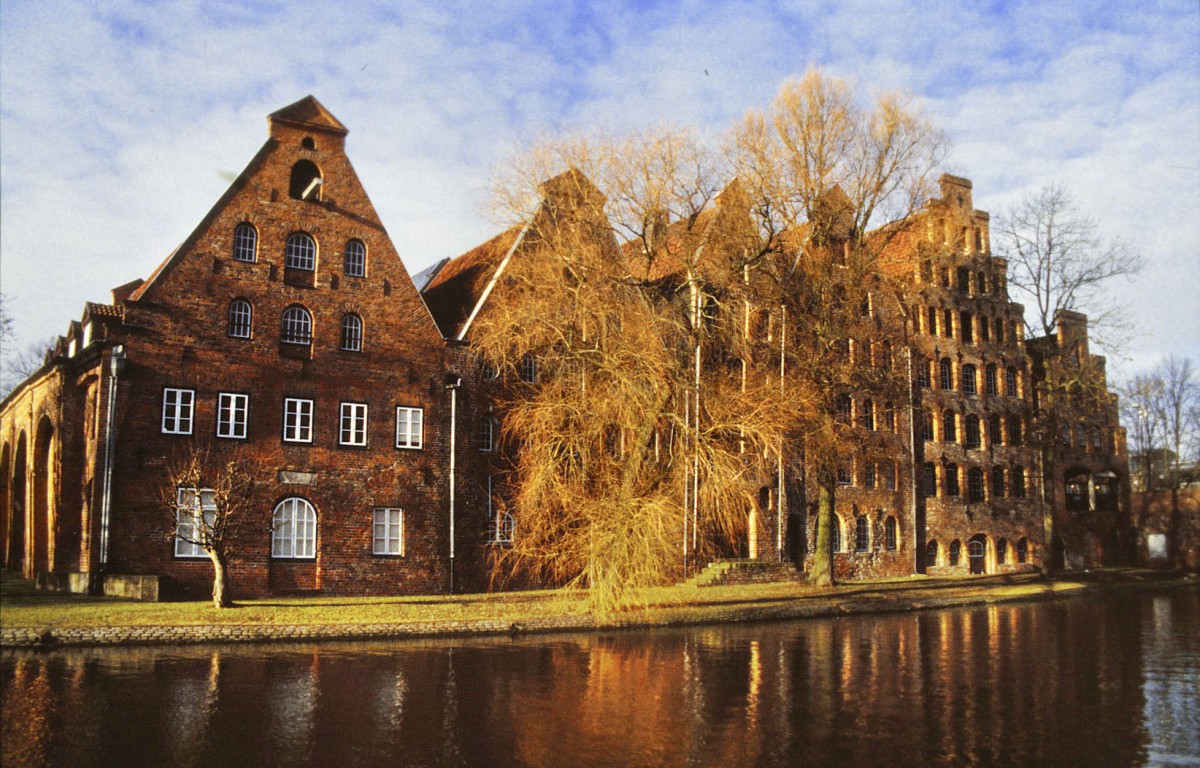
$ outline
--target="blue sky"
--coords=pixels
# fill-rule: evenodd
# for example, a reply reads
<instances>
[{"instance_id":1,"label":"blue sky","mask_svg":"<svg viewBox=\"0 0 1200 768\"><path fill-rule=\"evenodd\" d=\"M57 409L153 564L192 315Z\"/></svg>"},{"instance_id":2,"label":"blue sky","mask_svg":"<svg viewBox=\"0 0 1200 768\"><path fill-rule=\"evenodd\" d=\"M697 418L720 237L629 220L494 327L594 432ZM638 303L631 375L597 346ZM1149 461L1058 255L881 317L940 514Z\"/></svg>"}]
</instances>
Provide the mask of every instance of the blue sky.
<instances>
[{"instance_id":1,"label":"blue sky","mask_svg":"<svg viewBox=\"0 0 1200 768\"><path fill-rule=\"evenodd\" d=\"M1147 256L1148 267L1136 281L1114 283L1110 294L1141 317L1140 335L1112 365L1118 375L1135 371L1172 352L1200 360L1200 10L1197 1L1092 3L1047 1L952 4L911 0L756 2L364 2L141 2L137 0L6 0L0 7L0 287L17 319L18 347L64 331L87 300L106 301L110 287L147 275L187 235L266 139L266 114L312 93L351 129L347 150L410 272L466 250L497 231L487 212L492 169L519 144L564 130L620 130L679 123L716 137L749 109L765 106L783 81L814 65L855 80L863 91L906 90L954 142L944 170L974 179L976 207L998 214L1021 194L1053 181L1064 185L1107 237L1123 237Z\"/></svg>"}]
</instances>

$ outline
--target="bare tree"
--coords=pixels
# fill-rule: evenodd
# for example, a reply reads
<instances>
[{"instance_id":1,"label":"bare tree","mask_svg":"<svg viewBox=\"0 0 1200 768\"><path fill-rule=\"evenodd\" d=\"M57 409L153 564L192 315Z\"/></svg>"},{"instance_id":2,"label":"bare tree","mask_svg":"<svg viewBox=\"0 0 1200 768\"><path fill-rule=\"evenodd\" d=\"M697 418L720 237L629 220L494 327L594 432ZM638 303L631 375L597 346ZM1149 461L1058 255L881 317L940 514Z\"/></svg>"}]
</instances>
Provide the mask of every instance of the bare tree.
<instances>
[{"instance_id":1,"label":"bare tree","mask_svg":"<svg viewBox=\"0 0 1200 768\"><path fill-rule=\"evenodd\" d=\"M177 553L183 550L190 554L202 554L209 558L213 567L212 601L215 608L231 607L233 602L228 589L228 562L241 530L248 524L247 511L254 508L251 498L255 486L249 461L239 456L237 450L211 445L194 445L167 463L167 480L163 492L163 505L169 516L171 535Z\"/></svg>"},{"instance_id":2,"label":"bare tree","mask_svg":"<svg viewBox=\"0 0 1200 768\"><path fill-rule=\"evenodd\" d=\"M1184 454L1189 448L1199 425L1195 422L1195 415L1200 404L1200 383L1197 379L1190 359L1171 355L1157 367L1156 374L1162 383L1159 405L1159 414L1168 448L1173 453L1170 480L1172 503L1168 534L1171 543L1170 556L1171 563L1176 565L1182 562L1183 552L1181 537L1181 513L1179 501L1179 491L1183 476L1182 469Z\"/></svg>"},{"instance_id":3,"label":"bare tree","mask_svg":"<svg viewBox=\"0 0 1200 768\"><path fill-rule=\"evenodd\" d=\"M1135 459L1143 490L1148 492L1156 489L1158 462L1165 460L1165 436L1159 408L1162 386L1162 380L1153 374L1142 374L1133 378L1121 390L1121 403L1122 421L1128 430L1131 452Z\"/></svg>"},{"instance_id":4,"label":"bare tree","mask_svg":"<svg viewBox=\"0 0 1200 768\"><path fill-rule=\"evenodd\" d=\"M1008 285L1032 300L1036 312L1030 324L1038 335L1047 336L1053 334L1058 317L1062 311L1084 312L1088 314L1093 334L1100 345L1113 350L1127 330L1123 309L1103 292L1114 278L1135 276L1142 268L1143 258L1126 243L1120 240L1106 241L1100 236L1096 222L1081 212L1068 192L1060 186L1051 184L1028 194L999 217L993 229L999 254L1008 260Z\"/></svg>"},{"instance_id":5,"label":"bare tree","mask_svg":"<svg viewBox=\"0 0 1200 768\"><path fill-rule=\"evenodd\" d=\"M801 437L808 475L818 487L817 529L811 578L817 584L833 583L831 546L838 475L856 455L868 450L861 428L846 417L846 401L855 393L899 393L902 365L889 358L878 367L868 363L886 338L903 338L906 305L900 298L903 288L880 267L881 254L932 194L934 170L944 151L945 137L899 95L885 95L864 108L851 84L811 69L801 80L785 84L767 111L749 113L732 140L733 166L747 191L765 249L773 255L774 297L787 321L788 376L813 394L813 407L805 411Z\"/></svg>"},{"instance_id":6,"label":"bare tree","mask_svg":"<svg viewBox=\"0 0 1200 768\"><path fill-rule=\"evenodd\" d=\"M0 396L5 395L15 387L40 369L45 363L47 353L53 346L56 338L52 336L41 340L30 343L22 349L14 351L5 350L3 366L0 370ZM9 340L4 343L5 348L16 339L10 336Z\"/></svg>"}]
</instances>

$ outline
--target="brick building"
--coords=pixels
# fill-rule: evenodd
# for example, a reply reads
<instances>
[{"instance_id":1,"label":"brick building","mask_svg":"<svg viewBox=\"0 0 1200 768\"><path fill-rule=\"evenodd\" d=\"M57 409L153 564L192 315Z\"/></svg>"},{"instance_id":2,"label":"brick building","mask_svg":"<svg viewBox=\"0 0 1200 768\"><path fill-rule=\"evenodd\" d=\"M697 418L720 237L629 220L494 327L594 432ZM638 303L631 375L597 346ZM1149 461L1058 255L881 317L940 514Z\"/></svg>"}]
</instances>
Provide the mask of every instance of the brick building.
<instances>
[{"instance_id":1,"label":"brick building","mask_svg":"<svg viewBox=\"0 0 1200 768\"><path fill-rule=\"evenodd\" d=\"M488 589L492 556L520 533L520 518L502 506L499 389L538 378L535 359L501 372L481 363L470 330L505 288L505 266L527 252L569 206L597 209L604 196L575 170L545 182L541 205L529 220L410 279L344 152L346 129L311 96L269 116L269 140L183 244L146 279L114 289L111 304L88 304L37 372L0 402L0 540L5 566L71 589L159 586L187 594L207 590L212 569L201 551L173 538L167 469L175 457L197 445L237 446L254 464L254 500L263 522L239 540L230 566L233 593L242 596L295 591L389 594ZM868 313L893 313L897 337L886 341L888 363L904 371L902 391L846 391L846 413L871 448L838 471L833 560L839 578L1005 572L1038 568L1047 557L1043 499L1053 499L1059 550L1070 567L1115 562L1129 536L1127 459L1114 401L1072 424L1061 472L1044 473L1038 426L1039 363L1052 341L1025 342L1021 306L1008 299L1004 261L991 255L987 214L973 209L970 180L946 175L938 198L905 223L882 254L883 267L898 283L900 307L867 307ZM742 540L724 554L806 567L815 537L815 492L805 477L800 444L762 458L752 478L759 492ZM770 314L746 299L739 350L697 350L705 364L730 366L740 354L742 379L778 370ZM712 252L746 214L735 183L695 220L690 235ZM1086 317L1069 316L1055 342L1086 355ZM596 246L616 260L623 257L607 220L595 220ZM639 277L668 291L679 289L678 264ZM701 551L682 548L694 567Z\"/></svg>"},{"instance_id":2,"label":"brick building","mask_svg":"<svg viewBox=\"0 0 1200 768\"><path fill-rule=\"evenodd\" d=\"M231 583L235 596L301 590L341 593L403 593L443 591L447 586L447 405L445 344L343 150L347 129L311 96L271 115L266 144L186 240L146 279L114 290L111 305L89 305L40 370L5 398L0 425L5 563L27 574L76 574L77 587L98 575L165 576L164 586L192 593L208 588L212 568L202 551L172 539L173 524L163 497L172 460L195 445L235 445L253 464L262 523L246 530L231 559Z\"/></svg>"}]
</instances>

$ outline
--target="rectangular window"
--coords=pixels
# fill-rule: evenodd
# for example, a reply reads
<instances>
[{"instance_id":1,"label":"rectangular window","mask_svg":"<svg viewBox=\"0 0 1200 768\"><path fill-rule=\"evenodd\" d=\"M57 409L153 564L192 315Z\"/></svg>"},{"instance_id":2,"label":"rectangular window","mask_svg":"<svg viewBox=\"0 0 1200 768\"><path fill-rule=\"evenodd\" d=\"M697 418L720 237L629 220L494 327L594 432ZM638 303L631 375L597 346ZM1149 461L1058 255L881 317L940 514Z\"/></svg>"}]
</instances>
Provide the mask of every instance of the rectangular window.
<instances>
[{"instance_id":1,"label":"rectangular window","mask_svg":"<svg viewBox=\"0 0 1200 768\"><path fill-rule=\"evenodd\" d=\"M308 399L286 398L284 402L284 418L283 441L288 442L311 443L313 438L314 401Z\"/></svg>"},{"instance_id":2,"label":"rectangular window","mask_svg":"<svg viewBox=\"0 0 1200 768\"><path fill-rule=\"evenodd\" d=\"M365 447L367 443L367 420L368 408L367 404L342 402L340 408L340 421L339 444L345 446Z\"/></svg>"},{"instance_id":3,"label":"rectangular window","mask_svg":"<svg viewBox=\"0 0 1200 768\"><path fill-rule=\"evenodd\" d=\"M396 448L420 449L423 444L423 408L401 406L396 408Z\"/></svg>"},{"instance_id":4,"label":"rectangular window","mask_svg":"<svg viewBox=\"0 0 1200 768\"><path fill-rule=\"evenodd\" d=\"M837 481L840 486L850 486L852 483L852 478L851 471L846 467L840 465L837 469Z\"/></svg>"},{"instance_id":5,"label":"rectangular window","mask_svg":"<svg viewBox=\"0 0 1200 768\"><path fill-rule=\"evenodd\" d=\"M218 397L217 420L216 433L218 438L243 439L247 438L248 408L248 395L222 392Z\"/></svg>"},{"instance_id":6,"label":"rectangular window","mask_svg":"<svg viewBox=\"0 0 1200 768\"><path fill-rule=\"evenodd\" d=\"M480 451L489 452L493 450L494 442L494 420L489 416L485 416L480 422L479 429L477 436L477 447Z\"/></svg>"},{"instance_id":7,"label":"rectangular window","mask_svg":"<svg viewBox=\"0 0 1200 768\"><path fill-rule=\"evenodd\" d=\"M192 434L193 426L195 391L187 389L165 388L163 396L162 421L162 433L167 434Z\"/></svg>"},{"instance_id":8,"label":"rectangular window","mask_svg":"<svg viewBox=\"0 0 1200 768\"><path fill-rule=\"evenodd\" d=\"M873 490L876 486L876 468L873 462L865 462L862 467L862 487Z\"/></svg>"},{"instance_id":9,"label":"rectangular window","mask_svg":"<svg viewBox=\"0 0 1200 768\"><path fill-rule=\"evenodd\" d=\"M208 557L203 545L206 532L210 531L215 522L216 508L213 489L177 488L176 530L174 548L175 556L181 558Z\"/></svg>"},{"instance_id":10,"label":"rectangular window","mask_svg":"<svg viewBox=\"0 0 1200 768\"><path fill-rule=\"evenodd\" d=\"M373 516L372 552L376 555L404 556L403 521L403 509L396 507L390 508L374 508Z\"/></svg>"}]
</instances>

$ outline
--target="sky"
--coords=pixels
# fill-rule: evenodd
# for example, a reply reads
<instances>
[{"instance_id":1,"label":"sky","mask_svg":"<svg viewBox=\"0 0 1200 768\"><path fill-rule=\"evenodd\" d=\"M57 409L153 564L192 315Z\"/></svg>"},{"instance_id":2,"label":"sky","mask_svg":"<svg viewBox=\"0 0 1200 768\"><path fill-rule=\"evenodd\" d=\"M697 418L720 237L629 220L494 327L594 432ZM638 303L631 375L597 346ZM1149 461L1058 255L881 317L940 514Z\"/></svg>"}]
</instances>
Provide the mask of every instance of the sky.
<instances>
[{"instance_id":1,"label":"sky","mask_svg":"<svg viewBox=\"0 0 1200 768\"><path fill-rule=\"evenodd\" d=\"M765 108L782 83L813 66L854 81L865 95L905 91L953 142L943 170L973 179L975 207L998 215L1022 196L1052 182L1063 185L1105 238L1126 240L1148 263L1137 279L1113 282L1107 298L1127 304L1138 324L1133 342L1109 356L1110 380L1119 381L1174 353L1200 363L1200 4L1195 0L1097 2L1048 0L945 3L928 0L851 0L623 2L454 2L119 0L5 0L0 6L0 288L17 333L3 355L64 332L88 301L110 301L109 288L147 275L190 233L267 138L266 115L311 93L350 129L346 150L410 273L465 251L500 231L489 213L489 184L502 160L538 137L594 130L616 133L662 125L689 126L706 136L720 136L749 110Z\"/></svg>"}]
</instances>

